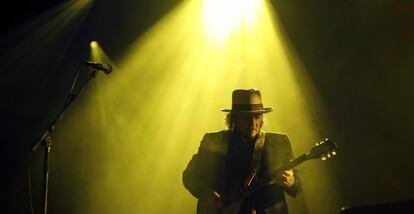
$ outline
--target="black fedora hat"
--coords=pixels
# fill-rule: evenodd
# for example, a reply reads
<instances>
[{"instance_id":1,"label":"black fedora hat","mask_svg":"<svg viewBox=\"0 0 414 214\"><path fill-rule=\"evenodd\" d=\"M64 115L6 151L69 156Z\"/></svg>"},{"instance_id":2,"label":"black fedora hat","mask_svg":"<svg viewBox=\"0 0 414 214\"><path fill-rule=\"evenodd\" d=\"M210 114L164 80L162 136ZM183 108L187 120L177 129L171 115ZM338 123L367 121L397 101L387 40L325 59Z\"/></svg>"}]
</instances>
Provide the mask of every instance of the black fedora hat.
<instances>
[{"instance_id":1,"label":"black fedora hat","mask_svg":"<svg viewBox=\"0 0 414 214\"><path fill-rule=\"evenodd\" d=\"M262 102L261 94L259 90L251 88L252 89L237 89L233 91L232 96L232 108L230 109L225 109L221 110L224 112L243 113L267 113L273 111L273 109L271 108L264 108Z\"/></svg>"}]
</instances>

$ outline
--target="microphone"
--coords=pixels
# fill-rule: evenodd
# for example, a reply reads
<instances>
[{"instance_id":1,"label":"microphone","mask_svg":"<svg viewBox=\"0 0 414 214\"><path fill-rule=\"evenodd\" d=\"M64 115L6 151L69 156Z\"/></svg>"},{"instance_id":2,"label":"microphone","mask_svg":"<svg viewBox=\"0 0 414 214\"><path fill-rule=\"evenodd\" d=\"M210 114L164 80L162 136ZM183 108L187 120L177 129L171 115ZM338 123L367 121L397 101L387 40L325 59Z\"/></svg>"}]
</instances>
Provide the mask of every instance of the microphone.
<instances>
[{"instance_id":1,"label":"microphone","mask_svg":"<svg viewBox=\"0 0 414 214\"><path fill-rule=\"evenodd\" d=\"M112 66L108 64L105 64L91 61L87 60L89 61L84 62L84 64L88 65L95 69L103 71L106 74L110 74L112 71Z\"/></svg>"}]
</instances>

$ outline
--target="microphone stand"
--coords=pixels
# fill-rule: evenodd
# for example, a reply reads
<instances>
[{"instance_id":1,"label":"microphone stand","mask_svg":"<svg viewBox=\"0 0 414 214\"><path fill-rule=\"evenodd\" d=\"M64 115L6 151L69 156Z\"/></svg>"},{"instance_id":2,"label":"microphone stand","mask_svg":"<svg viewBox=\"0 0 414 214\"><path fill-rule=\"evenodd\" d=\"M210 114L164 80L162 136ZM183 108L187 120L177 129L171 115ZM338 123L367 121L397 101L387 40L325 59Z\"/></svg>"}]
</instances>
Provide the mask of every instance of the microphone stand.
<instances>
[{"instance_id":1,"label":"microphone stand","mask_svg":"<svg viewBox=\"0 0 414 214\"><path fill-rule=\"evenodd\" d=\"M43 171L44 175L43 184L43 203L42 208L43 214L47 214L48 196L48 188L49 172L50 154L52 143L52 139L50 135L54 130L56 122L62 117L63 113L69 106L69 105L73 103L77 96L88 83L91 79L95 77L97 70L92 71L89 77L86 81L77 92L74 92L74 88L78 78L80 65L79 66L69 94L68 95L65 104L58 114L54 119L44 130L38 139L33 143L30 151L31 153L35 151L41 145L45 147L44 162L44 166L43 164L44 169Z\"/></svg>"}]
</instances>

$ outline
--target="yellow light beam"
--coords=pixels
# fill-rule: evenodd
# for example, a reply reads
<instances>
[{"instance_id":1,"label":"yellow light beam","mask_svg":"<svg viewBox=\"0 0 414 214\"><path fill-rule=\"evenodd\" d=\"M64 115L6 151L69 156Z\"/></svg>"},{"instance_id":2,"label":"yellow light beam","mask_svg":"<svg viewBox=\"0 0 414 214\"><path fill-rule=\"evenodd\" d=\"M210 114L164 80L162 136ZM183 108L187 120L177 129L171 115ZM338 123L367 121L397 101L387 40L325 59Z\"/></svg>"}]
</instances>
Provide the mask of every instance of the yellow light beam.
<instances>
[{"instance_id":1,"label":"yellow light beam","mask_svg":"<svg viewBox=\"0 0 414 214\"><path fill-rule=\"evenodd\" d=\"M12 70L24 70L25 67L33 67L33 64L43 63L50 54L63 54L57 51L65 49L72 39L87 13L93 1L91 0L69 0L49 11L36 17L13 31L9 36L13 38L16 35L23 36L21 42L12 47L12 50L5 52L6 54L0 57L5 60L3 61L19 66Z\"/></svg>"}]
</instances>

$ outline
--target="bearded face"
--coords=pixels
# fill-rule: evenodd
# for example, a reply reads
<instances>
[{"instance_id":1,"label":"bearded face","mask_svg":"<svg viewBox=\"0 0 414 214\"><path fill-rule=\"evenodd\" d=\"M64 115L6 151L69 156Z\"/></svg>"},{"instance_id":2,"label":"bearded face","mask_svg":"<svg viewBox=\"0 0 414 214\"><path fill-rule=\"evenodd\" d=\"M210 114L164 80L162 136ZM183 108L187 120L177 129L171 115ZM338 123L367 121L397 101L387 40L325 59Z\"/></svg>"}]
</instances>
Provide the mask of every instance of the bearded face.
<instances>
[{"instance_id":1,"label":"bearded face","mask_svg":"<svg viewBox=\"0 0 414 214\"><path fill-rule=\"evenodd\" d=\"M250 113L252 114L239 114L235 116L234 121L234 131L242 135L242 137L249 139L254 139L260 131L263 124L263 114L256 114Z\"/></svg>"}]
</instances>

